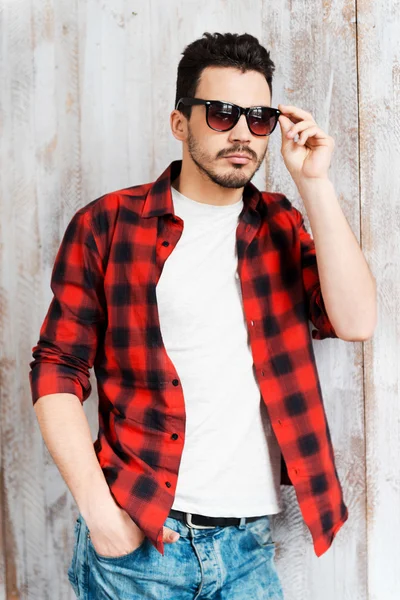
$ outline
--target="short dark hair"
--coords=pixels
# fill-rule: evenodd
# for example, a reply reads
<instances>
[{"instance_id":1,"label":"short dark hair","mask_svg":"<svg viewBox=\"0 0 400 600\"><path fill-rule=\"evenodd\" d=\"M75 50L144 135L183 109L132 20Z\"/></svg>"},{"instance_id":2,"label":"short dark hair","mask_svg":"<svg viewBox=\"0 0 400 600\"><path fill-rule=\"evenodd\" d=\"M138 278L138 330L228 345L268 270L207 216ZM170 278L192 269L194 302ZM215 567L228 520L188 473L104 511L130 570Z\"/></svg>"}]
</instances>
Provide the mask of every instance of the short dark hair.
<instances>
[{"instance_id":1,"label":"short dark hair","mask_svg":"<svg viewBox=\"0 0 400 600\"><path fill-rule=\"evenodd\" d=\"M175 103L174 108L181 97L194 97L199 83L202 71L208 66L229 67L240 69L243 73L250 70L259 72L264 75L269 86L272 99L272 79L275 66L267 49L260 44L257 38L249 34L225 33L226 34L205 32L202 37L194 41L184 48L183 55L178 65ZM179 109L189 120L192 106L185 106L181 104Z\"/></svg>"}]
</instances>

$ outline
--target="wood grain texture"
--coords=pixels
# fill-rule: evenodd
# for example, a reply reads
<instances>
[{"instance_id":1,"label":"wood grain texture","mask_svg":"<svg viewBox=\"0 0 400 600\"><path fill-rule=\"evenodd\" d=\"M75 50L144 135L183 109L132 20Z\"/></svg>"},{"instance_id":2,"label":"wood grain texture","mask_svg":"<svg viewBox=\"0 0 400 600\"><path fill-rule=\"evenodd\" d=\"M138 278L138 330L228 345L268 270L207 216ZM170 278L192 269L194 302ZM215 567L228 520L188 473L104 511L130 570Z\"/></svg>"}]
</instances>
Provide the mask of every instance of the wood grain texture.
<instances>
[{"instance_id":1,"label":"wood grain texture","mask_svg":"<svg viewBox=\"0 0 400 600\"><path fill-rule=\"evenodd\" d=\"M313 342L328 422L330 427L338 471L344 490L344 497L349 509L349 519L337 535L329 551L318 559L314 554L309 533L300 514L294 490L284 488L285 510L275 517L276 537L279 541L279 569L282 574L285 593L287 599L308 598L331 600L366 600L367 561L366 550L365 499L364 401L362 344L328 339ZM340 204L355 235L360 241L360 228L358 138L358 116L355 5L346 1L320 3L292 2L285 5L272 3L265 0L263 18L263 43L269 49L276 66L272 104L276 107L278 103L295 105L311 113L319 126L335 138L335 147L330 172ZM299 193L284 164L280 153L281 135L271 136L270 147L266 159L266 189L284 192L305 217L306 226L312 236L308 217Z\"/></svg>"},{"instance_id":2,"label":"wood grain texture","mask_svg":"<svg viewBox=\"0 0 400 600\"><path fill-rule=\"evenodd\" d=\"M400 571L398 566L400 553L400 412L399 408L400 360L400 151L400 6L399 0L374 2L362 0L358 4L358 55L360 90L359 105L360 133L360 180L362 240L366 255L377 280L378 294L378 327L372 340L365 344L364 364L367 455L367 519L369 600L396 600L400 595Z\"/></svg>"},{"instance_id":3,"label":"wood grain texture","mask_svg":"<svg viewBox=\"0 0 400 600\"><path fill-rule=\"evenodd\" d=\"M2 306L0 379L1 385L1 424L3 503L2 509L5 559L5 579L2 593L6 599L27 597L40 589L41 583L32 573L44 549L43 539L39 534L37 517L33 516L35 506L43 491L42 482L35 475L43 470L38 459L42 453L41 441L34 436L28 395L21 393L29 348L28 330L31 312L27 310L33 291L31 283L35 272L35 243L30 226L37 213L35 182L35 157L32 151L35 144L34 102L33 33L31 27L32 10L21 1L4 5L2 12L2 49L7 51L2 61L2 79L1 112L2 116L1 155L1 240L2 248L0 281Z\"/></svg>"},{"instance_id":4,"label":"wood grain texture","mask_svg":"<svg viewBox=\"0 0 400 600\"><path fill-rule=\"evenodd\" d=\"M377 280L379 293L379 326L372 340L364 344L330 340L313 342L338 470L350 516L329 551L319 559L314 554L310 535L301 516L294 490L282 487L284 511L272 518L273 535L277 542L277 566L287 600L394 600L400 596L399 551L400 510L399 443L400 235L399 198L400 95L400 0L351 0L275 3L270 0L117 0L113 2L66 0L0 0L0 322L0 600L66 600L75 598L66 573L72 555L74 519L79 511L43 442L31 403L27 366L52 294L49 285L55 255L66 226L76 210L108 191L154 180L171 161L181 157L181 147L170 131L169 116L174 107L177 66L185 46L207 31L253 33L270 51L276 66L272 104L294 104L311 112L319 125L336 139L331 174L341 206ZM270 140L265 165L252 180L261 189L284 192L307 217L302 202L279 153L281 141L279 125ZM84 405L94 440L98 426L96 381L91 373L93 392Z\"/></svg>"}]
</instances>

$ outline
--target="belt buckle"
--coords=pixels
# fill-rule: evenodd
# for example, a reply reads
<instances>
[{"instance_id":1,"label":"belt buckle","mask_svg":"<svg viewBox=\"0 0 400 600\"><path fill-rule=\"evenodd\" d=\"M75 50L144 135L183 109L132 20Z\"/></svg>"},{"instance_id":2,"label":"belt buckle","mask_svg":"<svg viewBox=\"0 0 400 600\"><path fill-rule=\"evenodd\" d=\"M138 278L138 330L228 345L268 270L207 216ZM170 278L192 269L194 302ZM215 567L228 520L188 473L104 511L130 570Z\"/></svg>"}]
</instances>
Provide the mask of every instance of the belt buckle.
<instances>
[{"instance_id":1,"label":"belt buckle","mask_svg":"<svg viewBox=\"0 0 400 600\"><path fill-rule=\"evenodd\" d=\"M215 525L211 526L195 524L192 521L192 513L184 513L185 515L185 521L188 526L188 527L192 528L203 529L215 528L216 527Z\"/></svg>"}]
</instances>

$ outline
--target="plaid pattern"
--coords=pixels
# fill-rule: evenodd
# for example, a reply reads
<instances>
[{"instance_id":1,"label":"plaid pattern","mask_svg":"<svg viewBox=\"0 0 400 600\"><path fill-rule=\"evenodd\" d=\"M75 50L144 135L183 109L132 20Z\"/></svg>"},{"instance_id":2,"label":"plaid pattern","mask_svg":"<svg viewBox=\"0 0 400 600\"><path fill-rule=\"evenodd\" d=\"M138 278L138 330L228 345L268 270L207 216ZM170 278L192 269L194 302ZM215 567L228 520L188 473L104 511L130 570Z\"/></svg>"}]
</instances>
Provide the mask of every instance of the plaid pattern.
<instances>
[{"instance_id":1,"label":"plaid pattern","mask_svg":"<svg viewBox=\"0 0 400 600\"><path fill-rule=\"evenodd\" d=\"M54 295L41 328L38 343L33 348L29 374L33 404L42 395L68 391L84 402L90 394L89 369L94 365L99 397L99 431L94 448L113 497L130 515L160 553L164 555L163 526L173 502L184 439L185 420L184 397L179 376L163 345L156 300L156 285L165 262L180 238L184 222L174 214L170 185L181 171L181 160L171 163L156 181L105 194L78 210L69 222L55 260L51 281ZM325 310L319 282L314 244L304 225L302 215L282 193L260 192L250 181L244 188L244 204L237 227L238 269L256 376L281 450L281 483L294 486L303 518L311 533L316 555L321 556L330 546L337 532L349 516L337 472L313 350L309 321L316 327L312 332L313 339L338 338Z\"/></svg>"}]
</instances>

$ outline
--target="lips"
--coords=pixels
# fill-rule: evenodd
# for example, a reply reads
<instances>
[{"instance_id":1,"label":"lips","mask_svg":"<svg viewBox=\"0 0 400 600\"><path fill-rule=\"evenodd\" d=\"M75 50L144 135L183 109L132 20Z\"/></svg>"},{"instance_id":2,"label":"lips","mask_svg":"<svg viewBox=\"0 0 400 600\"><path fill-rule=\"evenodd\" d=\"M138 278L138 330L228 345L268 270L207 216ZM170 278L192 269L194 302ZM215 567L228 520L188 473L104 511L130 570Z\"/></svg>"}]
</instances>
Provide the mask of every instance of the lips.
<instances>
[{"instance_id":1,"label":"lips","mask_svg":"<svg viewBox=\"0 0 400 600\"><path fill-rule=\"evenodd\" d=\"M244 164L248 163L251 159L247 155L243 155L237 154L239 155L233 155L225 157L225 158L231 162L240 164Z\"/></svg>"}]
</instances>

